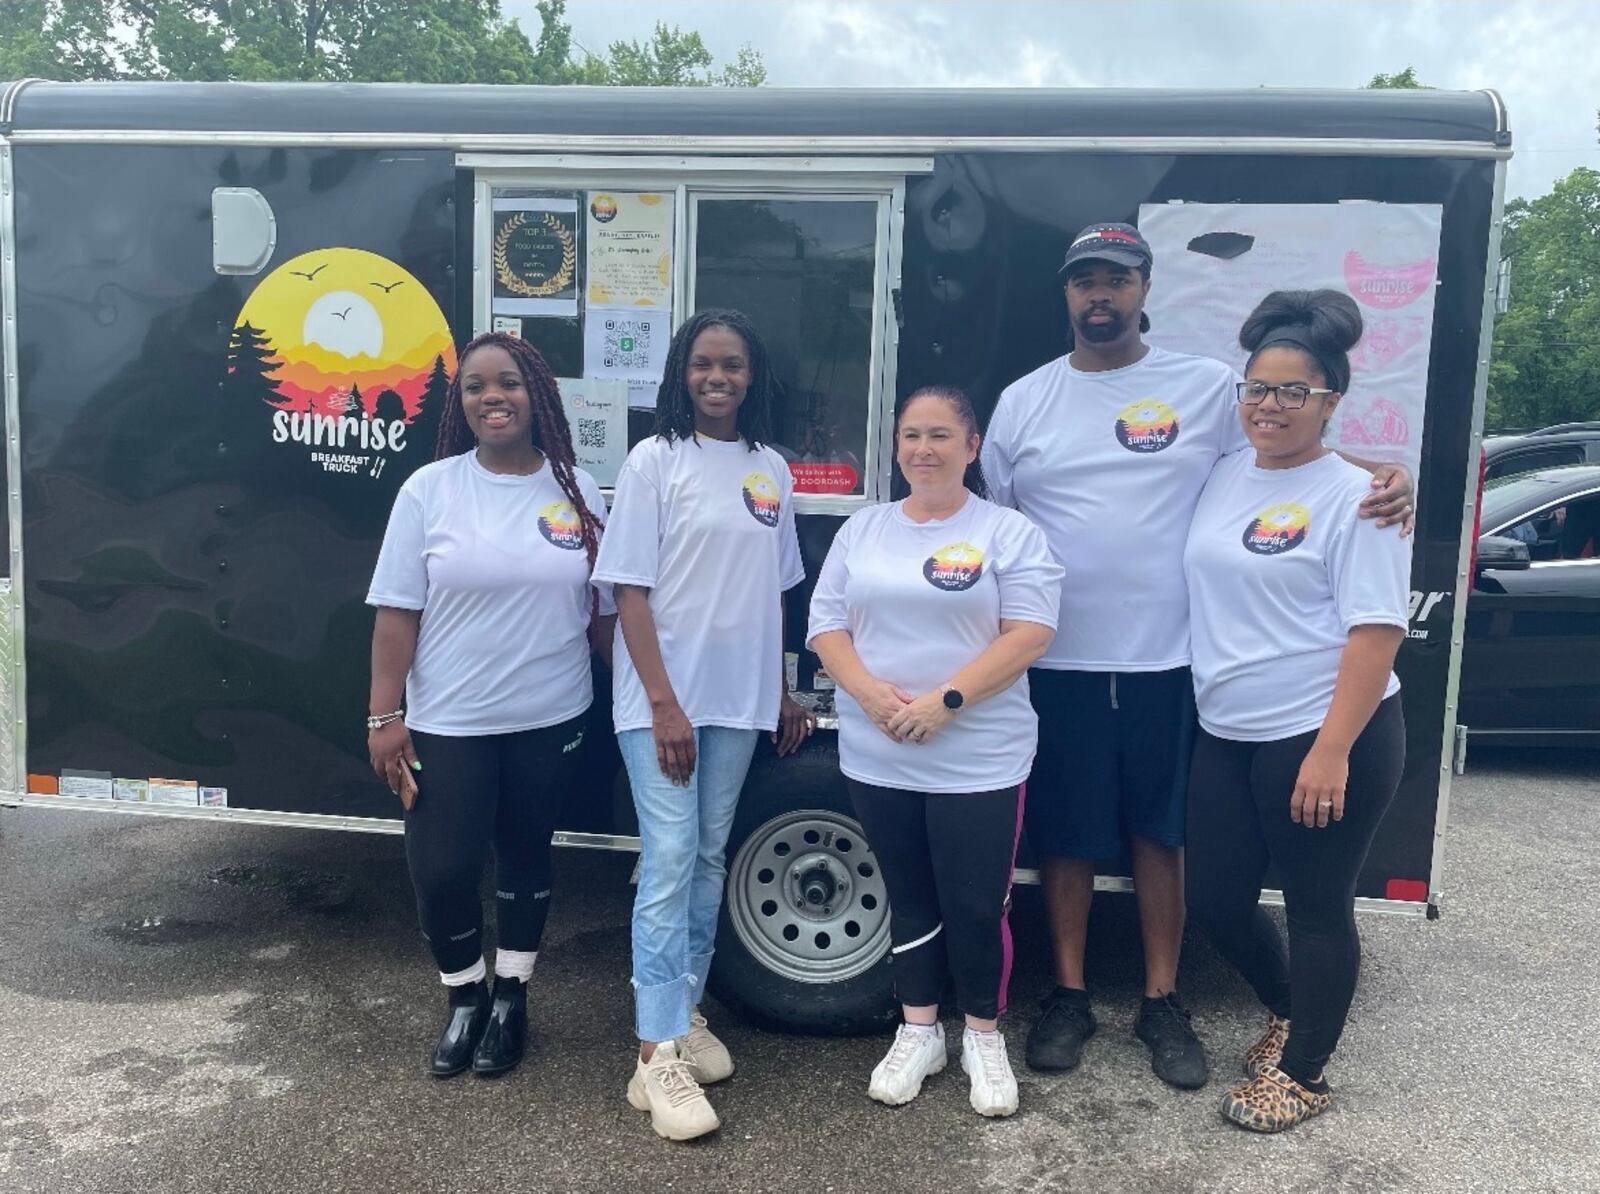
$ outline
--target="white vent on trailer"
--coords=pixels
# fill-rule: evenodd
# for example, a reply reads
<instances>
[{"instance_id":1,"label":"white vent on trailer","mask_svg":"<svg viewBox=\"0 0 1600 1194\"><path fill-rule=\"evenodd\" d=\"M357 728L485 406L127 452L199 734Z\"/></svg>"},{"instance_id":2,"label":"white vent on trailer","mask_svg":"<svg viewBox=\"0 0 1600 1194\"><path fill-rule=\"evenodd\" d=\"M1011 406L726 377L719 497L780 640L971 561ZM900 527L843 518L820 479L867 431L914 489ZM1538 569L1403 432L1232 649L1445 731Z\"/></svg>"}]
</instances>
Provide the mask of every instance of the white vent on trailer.
<instances>
[{"instance_id":1,"label":"white vent on trailer","mask_svg":"<svg viewBox=\"0 0 1600 1194\"><path fill-rule=\"evenodd\" d=\"M250 187L215 188L212 194L213 270L220 275L252 275L260 272L271 258L276 244L276 221L271 206L262 194Z\"/></svg>"}]
</instances>

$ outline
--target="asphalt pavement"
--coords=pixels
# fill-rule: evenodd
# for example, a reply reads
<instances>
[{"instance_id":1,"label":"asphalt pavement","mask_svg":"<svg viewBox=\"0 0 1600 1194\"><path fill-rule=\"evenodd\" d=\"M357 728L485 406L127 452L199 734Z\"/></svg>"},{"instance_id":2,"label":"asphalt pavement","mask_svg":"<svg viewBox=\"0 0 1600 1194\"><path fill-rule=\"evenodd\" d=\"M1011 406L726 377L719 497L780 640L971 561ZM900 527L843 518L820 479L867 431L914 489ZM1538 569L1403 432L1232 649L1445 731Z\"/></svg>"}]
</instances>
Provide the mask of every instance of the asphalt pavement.
<instances>
[{"instance_id":1,"label":"asphalt pavement","mask_svg":"<svg viewBox=\"0 0 1600 1194\"><path fill-rule=\"evenodd\" d=\"M1600 975L1594 913L1600 846L1600 754L1477 753L1454 791L1442 920L1365 915L1363 979L1343 1046L1329 1070L1335 1110L1279 1138L1251 1137L1220 1120L1216 1104L1262 1020L1247 991L1202 941L1188 942L1181 987L1214 1060L1211 1085L1191 1094L1164 1087L1131 1030L1140 991L1136 920L1129 896L1100 897L1091 934L1091 980L1101 1027L1076 1073L1035 1076L1021 1064L1023 1034L1050 982L1037 893L1021 892L1015 917L1018 963L1008 1027L1022 1110L1008 1121L980 1121L966 1104L964 1076L954 1063L908 1107L888 1110L866 1099L866 1079L887 1038L828 1039L764 1032L707 1003L740 1071L712 1093L724 1128L690 1146L661 1143L623 1097L632 1056L628 962L629 856L560 851L552 918L533 984L533 1041L525 1064L502 1080L428 1080L420 1064L442 1018L442 997L417 933L399 839L24 809L0 811L0 1187L7 1194L360 1191L829 1192L1262 1191L1600 1191L1600 1110L1593 1071L1600 1042Z\"/></svg>"}]
</instances>

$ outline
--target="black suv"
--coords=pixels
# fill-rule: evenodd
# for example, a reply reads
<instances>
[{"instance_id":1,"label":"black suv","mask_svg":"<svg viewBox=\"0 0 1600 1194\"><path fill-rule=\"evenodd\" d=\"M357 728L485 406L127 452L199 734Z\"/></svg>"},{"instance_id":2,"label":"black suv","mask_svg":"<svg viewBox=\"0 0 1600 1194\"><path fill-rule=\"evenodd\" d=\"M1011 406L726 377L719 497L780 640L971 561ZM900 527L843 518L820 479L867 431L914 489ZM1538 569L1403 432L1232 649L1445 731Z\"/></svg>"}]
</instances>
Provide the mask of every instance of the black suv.
<instances>
[{"instance_id":1,"label":"black suv","mask_svg":"<svg viewBox=\"0 0 1600 1194\"><path fill-rule=\"evenodd\" d=\"M1483 442L1487 480L1569 465L1600 464L1600 421L1559 424L1533 432L1489 436Z\"/></svg>"}]
</instances>

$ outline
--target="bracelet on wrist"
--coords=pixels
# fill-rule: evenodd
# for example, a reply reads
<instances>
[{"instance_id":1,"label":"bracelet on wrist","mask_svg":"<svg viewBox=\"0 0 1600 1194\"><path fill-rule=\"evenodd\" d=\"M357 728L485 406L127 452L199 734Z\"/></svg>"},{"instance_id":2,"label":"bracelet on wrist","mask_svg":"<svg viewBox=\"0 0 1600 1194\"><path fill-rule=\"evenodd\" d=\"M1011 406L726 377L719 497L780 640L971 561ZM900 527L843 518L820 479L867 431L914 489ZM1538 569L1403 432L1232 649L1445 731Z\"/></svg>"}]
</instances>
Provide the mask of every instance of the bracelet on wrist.
<instances>
[{"instance_id":1,"label":"bracelet on wrist","mask_svg":"<svg viewBox=\"0 0 1600 1194\"><path fill-rule=\"evenodd\" d=\"M366 721L368 731L375 731L404 718L404 709L398 709L388 713L369 716Z\"/></svg>"}]
</instances>

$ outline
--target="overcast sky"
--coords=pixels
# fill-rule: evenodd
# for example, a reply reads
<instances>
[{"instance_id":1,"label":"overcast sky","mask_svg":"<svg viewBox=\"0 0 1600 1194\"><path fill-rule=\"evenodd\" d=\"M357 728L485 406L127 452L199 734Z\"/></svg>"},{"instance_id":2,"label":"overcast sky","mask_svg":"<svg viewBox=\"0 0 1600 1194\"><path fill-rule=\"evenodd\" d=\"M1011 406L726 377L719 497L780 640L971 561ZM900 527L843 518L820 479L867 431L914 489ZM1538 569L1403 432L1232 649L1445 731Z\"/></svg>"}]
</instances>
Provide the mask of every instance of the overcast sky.
<instances>
[{"instance_id":1,"label":"overcast sky","mask_svg":"<svg viewBox=\"0 0 1600 1194\"><path fill-rule=\"evenodd\" d=\"M1537 195L1580 164L1600 169L1595 113L1600 106L1600 3L1591 0L1067 0L569 0L568 13L577 41L596 53L616 39L647 39L656 19L699 31L719 62L729 60L746 41L762 52L771 85L836 87L895 86L1359 86L1377 72L1396 72L1411 64L1424 84L1453 89L1495 88L1507 103L1516 152L1507 176L1510 195ZM503 9L534 33L539 26L534 0L502 0Z\"/></svg>"}]
</instances>

